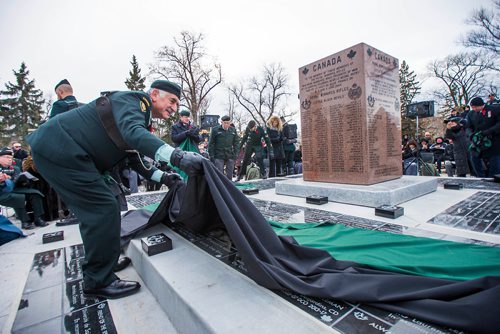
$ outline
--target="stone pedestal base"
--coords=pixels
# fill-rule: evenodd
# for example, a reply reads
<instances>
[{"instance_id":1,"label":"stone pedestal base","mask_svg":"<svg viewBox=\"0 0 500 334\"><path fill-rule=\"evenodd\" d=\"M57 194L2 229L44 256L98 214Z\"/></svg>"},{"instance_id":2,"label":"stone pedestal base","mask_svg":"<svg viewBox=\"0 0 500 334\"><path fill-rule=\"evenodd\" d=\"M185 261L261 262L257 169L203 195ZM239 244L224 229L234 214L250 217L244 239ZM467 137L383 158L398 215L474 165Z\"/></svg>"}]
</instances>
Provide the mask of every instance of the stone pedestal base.
<instances>
[{"instance_id":1,"label":"stone pedestal base","mask_svg":"<svg viewBox=\"0 0 500 334\"><path fill-rule=\"evenodd\" d=\"M305 197L313 195L327 196L329 201L351 204L370 207L377 207L384 204L391 205L396 205L432 192L437 189L437 178L413 176L403 176L402 178L371 185L353 185L333 183L315 182L304 181L303 179L292 179L280 182L276 182L275 188L276 194L300 197Z\"/></svg>"}]
</instances>

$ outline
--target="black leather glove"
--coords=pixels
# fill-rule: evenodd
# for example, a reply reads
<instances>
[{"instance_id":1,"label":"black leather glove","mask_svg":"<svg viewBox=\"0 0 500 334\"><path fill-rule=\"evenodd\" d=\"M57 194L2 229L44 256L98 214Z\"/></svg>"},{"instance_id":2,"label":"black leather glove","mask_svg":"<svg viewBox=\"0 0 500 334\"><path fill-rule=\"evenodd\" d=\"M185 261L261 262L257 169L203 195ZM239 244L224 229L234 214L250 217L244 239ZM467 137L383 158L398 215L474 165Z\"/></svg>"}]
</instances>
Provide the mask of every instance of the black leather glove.
<instances>
[{"instance_id":1,"label":"black leather glove","mask_svg":"<svg viewBox=\"0 0 500 334\"><path fill-rule=\"evenodd\" d=\"M199 137L199 132L198 128L194 127L189 130L188 131L188 136L189 136L196 139Z\"/></svg>"},{"instance_id":2,"label":"black leather glove","mask_svg":"<svg viewBox=\"0 0 500 334\"><path fill-rule=\"evenodd\" d=\"M196 174L201 174L203 170L202 163L203 158L200 154L192 152L185 152L178 148L176 148L170 157L170 161L172 165L179 168L189 176L198 175Z\"/></svg>"},{"instance_id":3,"label":"black leather glove","mask_svg":"<svg viewBox=\"0 0 500 334\"><path fill-rule=\"evenodd\" d=\"M165 185L169 188L171 188L177 181L181 181L182 179L180 175L176 173L169 173L165 172L162 176L160 182Z\"/></svg>"}]
</instances>

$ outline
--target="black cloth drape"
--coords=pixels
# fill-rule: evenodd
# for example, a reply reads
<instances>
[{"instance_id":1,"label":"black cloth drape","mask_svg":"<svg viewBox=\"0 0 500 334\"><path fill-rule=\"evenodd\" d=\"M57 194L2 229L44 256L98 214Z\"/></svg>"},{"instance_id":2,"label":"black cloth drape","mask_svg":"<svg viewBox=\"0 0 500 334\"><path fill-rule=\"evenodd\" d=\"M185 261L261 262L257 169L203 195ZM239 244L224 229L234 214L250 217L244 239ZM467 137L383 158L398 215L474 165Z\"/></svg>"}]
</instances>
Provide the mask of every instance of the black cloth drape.
<instances>
[{"instance_id":1,"label":"black cloth drape","mask_svg":"<svg viewBox=\"0 0 500 334\"><path fill-rule=\"evenodd\" d=\"M325 251L298 245L292 238L277 236L260 212L234 185L207 160L203 163L204 175L189 178L188 184L179 183L173 186L146 225L151 226L160 222L167 224L174 221L183 223L189 228L197 232L224 226L237 249L248 270L249 277L264 287L271 289L289 289L308 296L337 299L368 304L393 312L397 312L440 325L477 333L497 333L500 329L500 277L493 276L467 281L455 281L380 271L350 261L338 261Z\"/></svg>"}]
</instances>

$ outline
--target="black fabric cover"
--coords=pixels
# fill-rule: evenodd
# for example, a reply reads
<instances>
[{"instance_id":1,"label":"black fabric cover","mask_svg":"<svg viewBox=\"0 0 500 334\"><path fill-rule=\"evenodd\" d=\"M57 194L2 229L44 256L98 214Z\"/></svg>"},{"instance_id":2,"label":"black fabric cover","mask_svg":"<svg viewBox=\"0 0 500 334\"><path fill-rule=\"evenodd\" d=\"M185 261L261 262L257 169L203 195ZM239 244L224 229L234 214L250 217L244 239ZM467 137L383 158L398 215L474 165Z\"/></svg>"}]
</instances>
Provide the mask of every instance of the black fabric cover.
<instances>
[{"instance_id":1,"label":"black fabric cover","mask_svg":"<svg viewBox=\"0 0 500 334\"><path fill-rule=\"evenodd\" d=\"M339 261L331 257L326 251L300 246L291 237L278 237L260 212L234 185L207 160L203 162L204 175L190 177L187 185L179 183L172 187L147 224L151 226L157 223L181 222L193 230L199 232L224 225L247 268L249 277L259 284L270 289L288 289L308 296L337 299L368 304L390 311L409 315L425 321L471 332L486 333L497 333L500 327L500 277L485 277L469 281L453 281L426 277L405 275L371 269L355 262Z\"/></svg>"}]
</instances>

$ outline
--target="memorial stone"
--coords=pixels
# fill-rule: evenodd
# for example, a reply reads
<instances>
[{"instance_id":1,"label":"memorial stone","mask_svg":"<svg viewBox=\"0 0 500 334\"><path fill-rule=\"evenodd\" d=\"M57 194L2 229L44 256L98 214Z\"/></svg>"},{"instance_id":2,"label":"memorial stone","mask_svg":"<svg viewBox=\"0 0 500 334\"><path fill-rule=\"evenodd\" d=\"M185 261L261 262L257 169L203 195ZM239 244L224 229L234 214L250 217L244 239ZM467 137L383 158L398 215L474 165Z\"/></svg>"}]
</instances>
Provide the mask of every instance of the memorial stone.
<instances>
[{"instance_id":1,"label":"memorial stone","mask_svg":"<svg viewBox=\"0 0 500 334\"><path fill-rule=\"evenodd\" d=\"M398 178L402 176L401 155L401 128L399 72L398 60L364 43L352 47L299 68L299 76L302 134L303 176L305 181L313 181L365 185L369 185Z\"/></svg>"}]
</instances>

